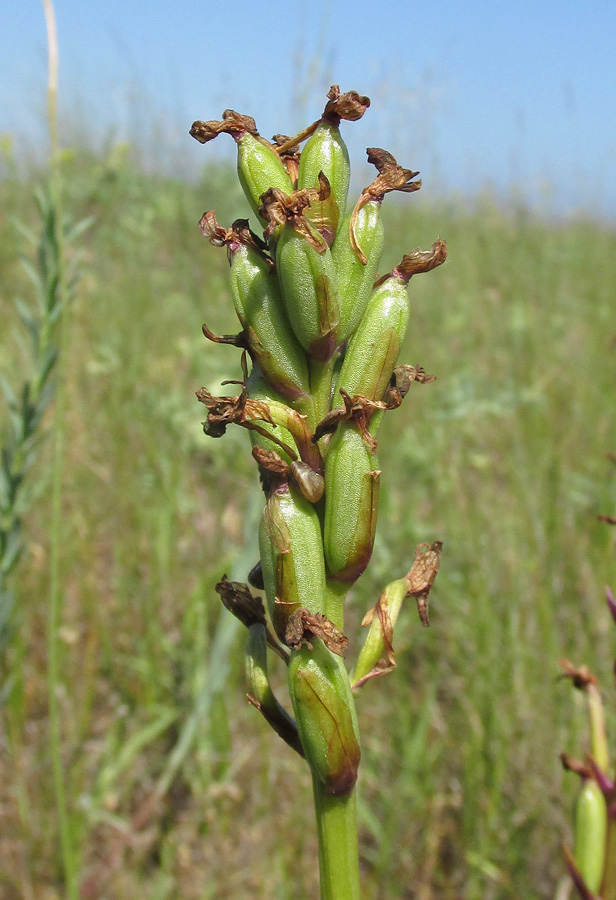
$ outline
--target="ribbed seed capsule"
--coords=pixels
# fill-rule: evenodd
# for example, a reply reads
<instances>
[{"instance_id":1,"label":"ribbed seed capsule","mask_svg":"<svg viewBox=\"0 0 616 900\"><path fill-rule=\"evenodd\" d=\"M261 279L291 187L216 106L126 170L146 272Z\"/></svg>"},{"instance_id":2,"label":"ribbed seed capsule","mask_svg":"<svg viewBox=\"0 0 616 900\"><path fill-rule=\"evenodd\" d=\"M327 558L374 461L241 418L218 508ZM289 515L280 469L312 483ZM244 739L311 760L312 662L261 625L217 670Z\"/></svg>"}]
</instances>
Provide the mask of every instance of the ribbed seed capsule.
<instances>
[{"instance_id":1,"label":"ribbed seed capsule","mask_svg":"<svg viewBox=\"0 0 616 900\"><path fill-rule=\"evenodd\" d=\"M368 201L357 213L355 228L357 238L367 258L366 265L361 262L351 244L349 232L351 213L342 222L331 250L338 278L338 297L340 312L340 326L339 335L341 343L348 340L357 328L363 316L371 294L384 244L384 230L380 210L380 201Z\"/></svg>"},{"instance_id":2,"label":"ribbed seed capsule","mask_svg":"<svg viewBox=\"0 0 616 900\"><path fill-rule=\"evenodd\" d=\"M256 135L245 132L237 140L238 153L237 164L239 178L243 191L253 210L263 224L268 224L259 215L260 196L270 188L275 188L289 194L293 191L293 185L277 153L269 143Z\"/></svg>"},{"instance_id":3,"label":"ribbed seed capsule","mask_svg":"<svg viewBox=\"0 0 616 900\"><path fill-rule=\"evenodd\" d=\"M347 147L340 134L339 128L332 123L322 121L308 141L302 151L299 165L298 188L313 188L318 185L319 173L323 172L328 179L337 209L337 221L332 222L332 240L339 222L345 214L350 178L350 163Z\"/></svg>"},{"instance_id":4,"label":"ribbed seed capsule","mask_svg":"<svg viewBox=\"0 0 616 900\"><path fill-rule=\"evenodd\" d=\"M324 612L323 608L325 592L325 571L322 534L318 516L313 506L299 494L288 489L272 492L268 500L262 516L259 534L259 546L267 601L271 618L278 637L284 642L288 617L298 608L304 608L313 613Z\"/></svg>"},{"instance_id":5,"label":"ribbed seed capsule","mask_svg":"<svg viewBox=\"0 0 616 900\"><path fill-rule=\"evenodd\" d=\"M312 772L325 788L325 792L332 795L342 795L350 793L354 786L361 754L355 709L348 677L343 660L330 652L320 639L314 639L312 651L306 645L292 653L288 671L290 695L303 750Z\"/></svg>"},{"instance_id":6,"label":"ribbed seed capsule","mask_svg":"<svg viewBox=\"0 0 616 900\"><path fill-rule=\"evenodd\" d=\"M222 133L229 133L236 142L238 150L237 166L240 183L252 208L257 215L261 195L271 187L288 194L294 190L290 179L277 153L271 144L259 136L254 119L229 109L224 111L222 120L198 121L194 122L189 133L201 143L208 143Z\"/></svg>"},{"instance_id":7,"label":"ribbed seed capsule","mask_svg":"<svg viewBox=\"0 0 616 900\"><path fill-rule=\"evenodd\" d=\"M236 311L246 334L253 356L272 388L281 395L292 401L309 394L309 376L306 356L294 334L284 309L277 278L266 258L257 251L249 247L240 245L232 251L231 272L231 290Z\"/></svg>"},{"instance_id":8,"label":"ribbed seed capsule","mask_svg":"<svg viewBox=\"0 0 616 900\"><path fill-rule=\"evenodd\" d=\"M391 276L373 291L360 324L349 342L336 389L343 389L351 396L359 394L373 400L381 400L397 362L401 345L407 329L410 307L405 283L395 276Z\"/></svg>"},{"instance_id":9,"label":"ribbed seed capsule","mask_svg":"<svg viewBox=\"0 0 616 900\"><path fill-rule=\"evenodd\" d=\"M353 425L342 423L331 438L325 462L325 504L324 545L327 573L331 578L344 583L352 583L362 574L368 563L372 553L377 520L380 473L376 456L370 453L357 429Z\"/></svg>"},{"instance_id":10,"label":"ribbed seed capsule","mask_svg":"<svg viewBox=\"0 0 616 900\"><path fill-rule=\"evenodd\" d=\"M328 362L338 346L339 313L335 267L329 249L319 252L289 224L285 224L281 232L276 251L276 265L286 311L297 339L314 361Z\"/></svg>"},{"instance_id":11,"label":"ribbed seed capsule","mask_svg":"<svg viewBox=\"0 0 616 900\"><path fill-rule=\"evenodd\" d=\"M605 860L605 850L607 826L607 812L605 798L597 782L592 779L588 779L583 782L576 802L575 817L575 833L574 856L578 870L592 894L596 895L600 890Z\"/></svg>"}]
</instances>

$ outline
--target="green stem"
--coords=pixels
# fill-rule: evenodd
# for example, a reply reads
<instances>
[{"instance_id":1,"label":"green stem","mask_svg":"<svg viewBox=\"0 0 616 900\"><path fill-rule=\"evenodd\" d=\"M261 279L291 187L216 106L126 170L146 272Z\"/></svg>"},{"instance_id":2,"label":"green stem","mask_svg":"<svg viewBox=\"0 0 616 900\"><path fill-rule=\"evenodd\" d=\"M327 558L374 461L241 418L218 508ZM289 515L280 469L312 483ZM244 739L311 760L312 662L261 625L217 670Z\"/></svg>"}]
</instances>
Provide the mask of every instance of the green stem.
<instances>
[{"instance_id":1,"label":"green stem","mask_svg":"<svg viewBox=\"0 0 616 900\"><path fill-rule=\"evenodd\" d=\"M337 796L326 795L320 783L314 777L313 786L318 838L321 893L321 900L360 900L359 860L355 790L348 794Z\"/></svg>"},{"instance_id":2,"label":"green stem","mask_svg":"<svg viewBox=\"0 0 616 900\"><path fill-rule=\"evenodd\" d=\"M67 900L78 900L78 869L67 799L64 767L62 757L62 741L59 700L60 672L58 633L61 611L59 564L61 536L60 531L62 507L62 481L64 454L64 416L65 388L63 374L68 330L66 321L68 310L64 307L60 327L60 349L58 385L55 414L52 483L52 511L50 545L50 577L48 627L47 639L50 751ZM55 219L59 275L57 288L61 303L66 300L62 195L62 183L57 103L58 91L58 49L55 16L52 0L43 0L47 29L49 53L48 114L51 149L50 193L52 206L55 210Z\"/></svg>"}]
</instances>

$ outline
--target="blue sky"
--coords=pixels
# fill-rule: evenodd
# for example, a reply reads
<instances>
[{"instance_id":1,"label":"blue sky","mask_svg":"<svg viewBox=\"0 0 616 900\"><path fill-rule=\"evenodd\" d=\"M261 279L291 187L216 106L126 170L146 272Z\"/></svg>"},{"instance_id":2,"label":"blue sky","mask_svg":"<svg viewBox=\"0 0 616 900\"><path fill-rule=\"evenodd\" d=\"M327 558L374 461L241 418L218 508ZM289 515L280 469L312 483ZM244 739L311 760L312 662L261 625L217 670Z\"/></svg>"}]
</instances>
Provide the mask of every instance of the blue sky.
<instances>
[{"instance_id":1,"label":"blue sky","mask_svg":"<svg viewBox=\"0 0 616 900\"><path fill-rule=\"evenodd\" d=\"M63 106L70 119L70 140L76 134L140 135L145 159L175 160L184 171L203 165L206 155L232 153L231 141L222 136L216 148L196 145L186 133L194 118L219 118L226 106L254 116L262 134L289 133L319 116L330 83L370 95L373 105L361 122L348 125L345 132L352 152L363 160L365 146L376 145L392 150L402 164L421 170L425 189L443 195L474 193L488 185L503 195L521 197L533 208L567 213L578 210L616 218L616 4L612 2L493 2L412 4L391 0L378 12L376 4L341 0L270 0L227 3L198 0L123 0L56 0ZM42 130L46 54L43 12L38 0L12 0L3 11L3 50L0 56L0 131L23 136L22 146L38 144Z\"/></svg>"}]
</instances>

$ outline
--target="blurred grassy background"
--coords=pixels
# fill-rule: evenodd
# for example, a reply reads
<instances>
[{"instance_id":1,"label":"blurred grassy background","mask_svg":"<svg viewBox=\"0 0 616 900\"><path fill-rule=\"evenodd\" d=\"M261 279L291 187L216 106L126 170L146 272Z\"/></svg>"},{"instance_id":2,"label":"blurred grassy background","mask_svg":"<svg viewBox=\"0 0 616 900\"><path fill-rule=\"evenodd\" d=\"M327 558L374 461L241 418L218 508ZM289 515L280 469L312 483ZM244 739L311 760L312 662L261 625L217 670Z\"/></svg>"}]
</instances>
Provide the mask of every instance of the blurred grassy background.
<instances>
[{"instance_id":1,"label":"blurred grassy background","mask_svg":"<svg viewBox=\"0 0 616 900\"><path fill-rule=\"evenodd\" d=\"M415 246L429 247L438 233L449 242L447 266L411 284L414 312L402 361L422 364L438 381L413 388L401 409L388 414L380 435L381 511L373 563L354 589L348 628L352 652L359 646L361 618L385 583L407 571L418 541L443 540L443 562L431 600L431 628L423 631L410 605L396 635L398 670L365 686L358 699L363 745L360 802L362 864L368 900L552 898L563 871L559 842L567 838L575 779L562 776L557 752L585 750L582 708L557 676L560 655L587 662L610 688L614 637L603 602L604 584L614 579L614 534L596 515L616 512L616 470L605 454L616 449L614 416L616 232L588 221L540 222L520 208L500 209L486 195L469 208L430 204L427 197L386 205L388 244L383 273ZM207 168L199 185L144 171L130 145L64 154L66 207L76 219L91 214L95 224L81 239L82 279L71 319L66 369L67 439L62 528L62 738L72 833L80 854L83 897L308 900L317 894L316 849L308 772L243 699L243 640L213 590L223 572L242 581L257 558L256 529L262 503L246 434L230 431L221 442L205 438L194 390L240 376L237 350L208 344L200 334L203 320L217 333L238 330L228 293L226 254L207 245L196 225L204 209L215 208L222 224L246 212L233 172L221 165ZM37 464L38 498L25 523L30 547L12 579L20 610L19 633L7 660L17 680L0 716L0 898L62 898L63 893L48 738L45 637L48 596L49 441ZM18 388L22 369L12 297L29 293L18 255L28 250L11 220L16 216L36 227L33 186L45 173L16 174L6 145L0 189L0 290L2 317L0 369Z\"/></svg>"}]
</instances>

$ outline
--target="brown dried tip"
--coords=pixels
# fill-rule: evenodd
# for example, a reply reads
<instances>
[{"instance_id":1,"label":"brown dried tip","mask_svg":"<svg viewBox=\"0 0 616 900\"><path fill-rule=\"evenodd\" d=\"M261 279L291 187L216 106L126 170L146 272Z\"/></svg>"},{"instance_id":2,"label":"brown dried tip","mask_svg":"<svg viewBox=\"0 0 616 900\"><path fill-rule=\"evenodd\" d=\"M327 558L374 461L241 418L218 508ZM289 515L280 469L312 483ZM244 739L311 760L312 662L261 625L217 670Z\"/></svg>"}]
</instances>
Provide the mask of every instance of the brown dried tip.
<instances>
[{"instance_id":1,"label":"brown dried tip","mask_svg":"<svg viewBox=\"0 0 616 900\"><path fill-rule=\"evenodd\" d=\"M226 229L217 222L215 212L210 210L204 213L199 222L199 227L203 236L207 238L212 245L220 247L227 246L229 262L231 262L233 256L240 246L247 246L261 254L273 267L274 263L266 252L266 245L250 228L248 219L239 218L234 221L230 228Z\"/></svg>"},{"instance_id":2,"label":"brown dried tip","mask_svg":"<svg viewBox=\"0 0 616 900\"><path fill-rule=\"evenodd\" d=\"M336 655L343 656L348 643L347 637L324 615L318 612L313 614L303 607L292 612L287 621L285 639L287 645L293 649L297 649L305 644L311 651L313 646L309 639L310 637L319 638Z\"/></svg>"},{"instance_id":3,"label":"brown dried tip","mask_svg":"<svg viewBox=\"0 0 616 900\"><path fill-rule=\"evenodd\" d=\"M290 466L274 451L269 450L256 446L251 449L253 457L261 468L283 480L288 480Z\"/></svg>"},{"instance_id":4,"label":"brown dried tip","mask_svg":"<svg viewBox=\"0 0 616 900\"><path fill-rule=\"evenodd\" d=\"M251 593L247 584L229 581L224 574L222 580L216 585L215 590L220 596L224 606L248 628L256 624L266 626L266 619L262 600Z\"/></svg>"},{"instance_id":5,"label":"brown dried tip","mask_svg":"<svg viewBox=\"0 0 616 900\"><path fill-rule=\"evenodd\" d=\"M341 94L338 85L332 85L327 95L328 101L325 107L322 117L322 121L327 122L337 127L342 119L348 121L356 121L362 118L365 112L370 107L370 99L353 91L346 92Z\"/></svg>"},{"instance_id":6,"label":"brown dried tip","mask_svg":"<svg viewBox=\"0 0 616 900\"><path fill-rule=\"evenodd\" d=\"M401 405L402 401L408 392L412 383L415 381L421 384L427 384L436 380L436 376L427 374L421 366L416 366L404 364L395 368L383 398L383 401L386 405L388 409L394 409Z\"/></svg>"},{"instance_id":7,"label":"brown dried tip","mask_svg":"<svg viewBox=\"0 0 616 900\"><path fill-rule=\"evenodd\" d=\"M319 188L314 188L297 190L288 195L276 188L269 188L261 197L261 204L258 211L259 215L269 223L265 231L266 239L270 236L278 226L288 223L314 247L320 254L327 250L328 245L322 235L310 225L304 214L313 202L322 202L328 199L331 193L331 188L327 178L322 171L319 175Z\"/></svg>"},{"instance_id":8,"label":"brown dried tip","mask_svg":"<svg viewBox=\"0 0 616 900\"><path fill-rule=\"evenodd\" d=\"M402 366L395 371L382 401L376 401L362 395L355 394L351 397L344 389L339 389L345 406L332 409L317 425L312 440L314 444L325 435L335 432L341 422L350 421L357 427L368 450L374 455L378 447L378 443L369 430L369 424L372 417L377 411L389 410L397 408L406 394L413 379L408 372L400 375L401 382L398 384L396 373L400 369L414 370L418 367ZM427 379L433 380L433 376L426 376Z\"/></svg>"},{"instance_id":9,"label":"brown dried tip","mask_svg":"<svg viewBox=\"0 0 616 900\"><path fill-rule=\"evenodd\" d=\"M398 164L392 154L380 148L367 148L368 161L376 167L379 173L376 179L362 191L351 216L349 227L350 242L356 255L365 266L367 258L359 246L355 234L355 224L360 210L369 200L381 202L385 194L395 190L407 193L415 192L421 188L422 181L412 181L420 172L405 169Z\"/></svg>"},{"instance_id":10,"label":"brown dried tip","mask_svg":"<svg viewBox=\"0 0 616 900\"><path fill-rule=\"evenodd\" d=\"M206 143L212 140L221 133L229 133L237 140L242 134L247 133L258 135L255 120L251 117L242 115L232 110L225 110L221 121L217 120L203 121L197 120L192 124L189 134L201 143Z\"/></svg>"},{"instance_id":11,"label":"brown dried tip","mask_svg":"<svg viewBox=\"0 0 616 900\"><path fill-rule=\"evenodd\" d=\"M286 135L278 134L273 136L272 140L274 147L280 158L294 187L296 187L299 173L300 148L296 138L290 138Z\"/></svg>"},{"instance_id":12,"label":"brown dried tip","mask_svg":"<svg viewBox=\"0 0 616 900\"><path fill-rule=\"evenodd\" d=\"M413 253L405 255L402 260L393 270L391 275L398 278L406 284L407 284L414 275L430 271L444 263L447 256L447 252L446 243L438 237L429 251L424 251L417 249Z\"/></svg>"},{"instance_id":13,"label":"brown dried tip","mask_svg":"<svg viewBox=\"0 0 616 900\"><path fill-rule=\"evenodd\" d=\"M598 685L598 680L585 664L577 667L566 658L561 658L558 663L563 672L560 678L570 678L575 688L580 690L584 690L590 685Z\"/></svg>"},{"instance_id":14,"label":"brown dried tip","mask_svg":"<svg viewBox=\"0 0 616 900\"><path fill-rule=\"evenodd\" d=\"M583 778L592 778L592 770L588 764L571 756L565 752L561 752L560 757L561 764L565 770L573 772Z\"/></svg>"},{"instance_id":15,"label":"brown dried tip","mask_svg":"<svg viewBox=\"0 0 616 900\"><path fill-rule=\"evenodd\" d=\"M442 546L442 541L437 541L431 544L425 543L421 544L416 548L415 559L412 567L407 576L409 587L406 597L416 597L420 619L425 628L429 626L428 611L428 597L439 569Z\"/></svg>"}]
</instances>

